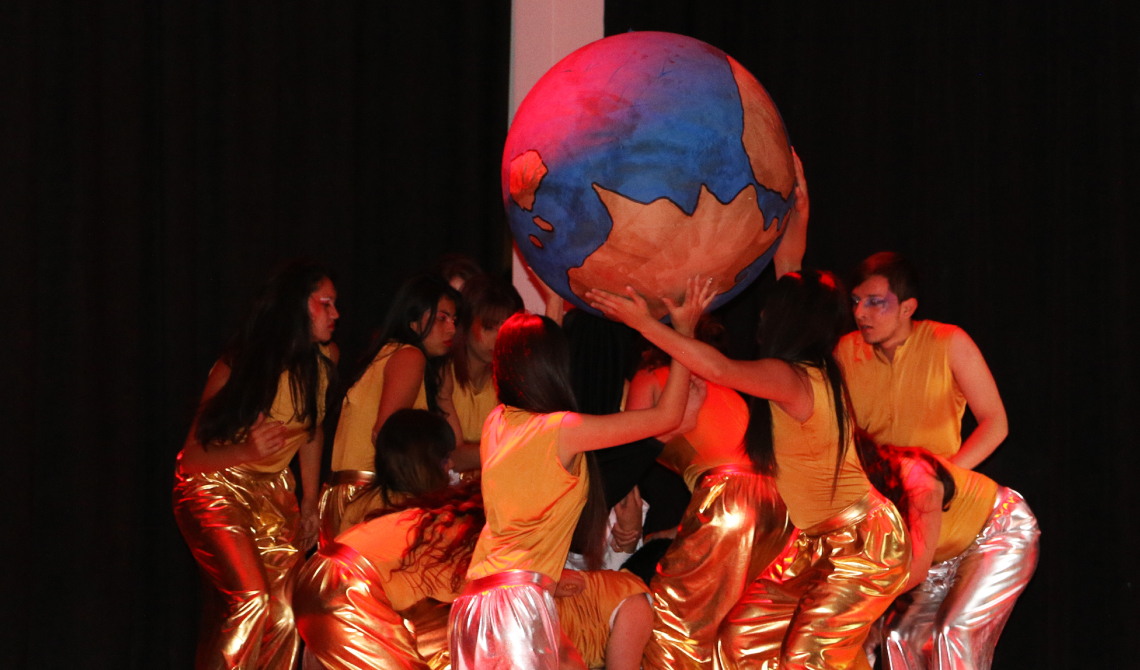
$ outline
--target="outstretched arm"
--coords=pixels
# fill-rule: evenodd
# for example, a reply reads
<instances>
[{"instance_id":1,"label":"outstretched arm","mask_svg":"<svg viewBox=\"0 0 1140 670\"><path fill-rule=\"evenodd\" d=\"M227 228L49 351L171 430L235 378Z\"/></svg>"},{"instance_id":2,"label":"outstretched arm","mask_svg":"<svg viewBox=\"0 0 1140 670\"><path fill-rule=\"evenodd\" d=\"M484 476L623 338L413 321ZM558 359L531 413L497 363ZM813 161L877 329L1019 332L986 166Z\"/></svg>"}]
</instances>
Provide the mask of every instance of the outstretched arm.
<instances>
[{"instance_id":1,"label":"outstretched arm","mask_svg":"<svg viewBox=\"0 0 1140 670\"><path fill-rule=\"evenodd\" d=\"M977 427L954 456L950 460L961 467L973 469L988 457L1008 435L1008 423L1005 409L994 379L978 347L964 330L957 329L952 337L949 352L951 370L955 380L962 390L971 411L977 420Z\"/></svg>"},{"instance_id":2,"label":"outstretched arm","mask_svg":"<svg viewBox=\"0 0 1140 670\"><path fill-rule=\"evenodd\" d=\"M793 148L792 153L796 177L795 190L795 204L787 220L787 227L773 259L774 268L777 279L791 272L800 271L802 264L802 260L806 250L806 241L810 206L806 182L801 161Z\"/></svg>"},{"instance_id":3,"label":"outstretched arm","mask_svg":"<svg viewBox=\"0 0 1140 670\"><path fill-rule=\"evenodd\" d=\"M645 301L631 288L627 286L627 298L596 289L587 293L587 299L610 318L620 321L639 331L649 340L702 378L755 396L769 399L781 404L794 416L802 416L805 403L810 416L812 399L809 389L791 365L777 359L763 359L755 361L741 361L729 359L713 347L691 338L697 321L717 293L710 280L703 281L695 277L690 279L684 303L678 306L668 298L664 300L676 329L670 328L652 317Z\"/></svg>"}]
</instances>

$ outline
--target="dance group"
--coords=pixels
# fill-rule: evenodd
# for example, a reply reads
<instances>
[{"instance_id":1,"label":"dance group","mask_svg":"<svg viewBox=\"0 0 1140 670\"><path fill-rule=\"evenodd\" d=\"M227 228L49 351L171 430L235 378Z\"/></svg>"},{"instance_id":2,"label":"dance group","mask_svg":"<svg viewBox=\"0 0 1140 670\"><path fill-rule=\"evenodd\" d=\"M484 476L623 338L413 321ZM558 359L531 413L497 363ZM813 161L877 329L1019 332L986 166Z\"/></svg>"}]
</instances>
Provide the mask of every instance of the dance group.
<instances>
[{"instance_id":1,"label":"dance group","mask_svg":"<svg viewBox=\"0 0 1140 670\"><path fill-rule=\"evenodd\" d=\"M304 639L306 667L323 668L869 668L876 656L884 669L988 668L1002 627L1036 567L1038 528L1021 495L972 470L1005 439L1007 418L995 383L977 346L959 327L913 318L918 302L914 271L905 259L886 251L862 262L848 291L832 272L798 269L807 222L807 192L798 168L797 200L758 327L759 359L730 360L711 341L705 311L718 291L711 281L693 278L681 303L668 300L670 326L652 317L640 296L591 291L586 298L598 311L640 333L648 345L643 365L628 383L621 412L603 415L579 413L559 299L541 316L525 313L513 286L485 274L448 280L428 273L407 281L395 296L380 334L350 377L337 379L336 292L328 271L303 261L287 264L263 287L242 327L213 368L176 469L173 499L176 520L200 568L207 594L196 667L293 669ZM610 511L601 485L607 476L592 451L656 438L662 463L682 477L692 496L649 583L619 566L642 544L643 505L635 488ZM327 397L340 399L329 481L319 481ZM968 404L979 425L963 443L960 423ZM304 495L298 504L290 462L297 456Z\"/></svg>"}]
</instances>

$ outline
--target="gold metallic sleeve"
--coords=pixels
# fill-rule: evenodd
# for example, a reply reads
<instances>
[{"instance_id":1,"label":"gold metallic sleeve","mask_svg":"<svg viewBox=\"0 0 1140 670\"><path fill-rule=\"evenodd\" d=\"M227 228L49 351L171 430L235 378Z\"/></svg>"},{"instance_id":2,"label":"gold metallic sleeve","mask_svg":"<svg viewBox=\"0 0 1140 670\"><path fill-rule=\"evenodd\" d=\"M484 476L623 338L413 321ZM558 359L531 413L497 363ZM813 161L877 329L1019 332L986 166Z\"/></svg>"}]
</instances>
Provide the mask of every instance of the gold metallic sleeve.
<instances>
[{"instance_id":1,"label":"gold metallic sleeve","mask_svg":"<svg viewBox=\"0 0 1140 670\"><path fill-rule=\"evenodd\" d=\"M412 632L405 626L403 616L394 611L381 585L382 581L374 567L362 556L350 547L333 542L323 548L306 563L299 576L294 599L298 629L308 648L328 670L429 670L429 666L419 654Z\"/></svg>"},{"instance_id":2,"label":"gold metallic sleeve","mask_svg":"<svg viewBox=\"0 0 1140 670\"><path fill-rule=\"evenodd\" d=\"M832 670L866 667L861 647L871 625L888 606L907 580L910 549L903 523L894 507L874 491L822 525L800 532L784 554L757 579L723 623L717 645L717 668L795 669Z\"/></svg>"},{"instance_id":3,"label":"gold metallic sleeve","mask_svg":"<svg viewBox=\"0 0 1140 670\"><path fill-rule=\"evenodd\" d=\"M696 487L675 540L661 561L651 586L655 616L653 636L645 649L643 668L711 669L718 628L747 586L786 546L792 530L788 515L771 478L753 473L745 466L721 466L708 472Z\"/></svg>"},{"instance_id":4,"label":"gold metallic sleeve","mask_svg":"<svg viewBox=\"0 0 1140 670\"><path fill-rule=\"evenodd\" d=\"M197 670L291 670L299 647L291 602L294 579L302 557L294 543L299 512L292 475L288 468L276 473L258 473L234 467L219 471L189 475L177 472L172 501L177 523L198 564L207 593L195 666Z\"/></svg>"}]
</instances>

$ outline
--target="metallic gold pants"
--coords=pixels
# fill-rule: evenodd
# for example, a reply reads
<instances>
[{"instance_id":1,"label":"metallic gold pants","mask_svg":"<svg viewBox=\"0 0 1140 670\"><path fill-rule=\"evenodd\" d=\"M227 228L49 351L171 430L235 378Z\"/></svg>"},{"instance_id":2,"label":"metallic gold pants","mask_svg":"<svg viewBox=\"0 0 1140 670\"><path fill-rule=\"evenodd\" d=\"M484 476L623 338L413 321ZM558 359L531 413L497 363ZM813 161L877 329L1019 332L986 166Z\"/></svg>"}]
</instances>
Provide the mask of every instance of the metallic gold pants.
<instances>
[{"instance_id":1,"label":"metallic gold pants","mask_svg":"<svg viewBox=\"0 0 1140 670\"><path fill-rule=\"evenodd\" d=\"M404 617L394 611L381 585L382 581L374 567L353 548L333 542L322 549L306 563L298 578L294 598L298 629L307 646L328 670L428 670L429 666L419 654L412 633L404 624Z\"/></svg>"},{"instance_id":2,"label":"metallic gold pants","mask_svg":"<svg viewBox=\"0 0 1140 670\"><path fill-rule=\"evenodd\" d=\"M903 523L893 505L874 491L824 524L799 533L782 556L754 582L723 623L717 645L717 668L844 669L858 667L863 642L870 627L906 583L911 551Z\"/></svg>"},{"instance_id":3,"label":"metallic gold pants","mask_svg":"<svg viewBox=\"0 0 1140 670\"><path fill-rule=\"evenodd\" d=\"M654 631L643 658L643 667L647 669L711 669L719 626L749 585L786 547L793 528L772 479L738 466L724 466L708 472L695 489L676 538L661 561L651 586L655 614Z\"/></svg>"},{"instance_id":4,"label":"metallic gold pants","mask_svg":"<svg viewBox=\"0 0 1140 670\"><path fill-rule=\"evenodd\" d=\"M1017 599L1034 573L1037 561L1039 531L1035 517L1024 500L1016 491L999 486L992 516L972 545L958 556L932 566L926 581L902 596L882 620L883 654L883 670L989 670L994 649Z\"/></svg>"},{"instance_id":5,"label":"metallic gold pants","mask_svg":"<svg viewBox=\"0 0 1140 670\"><path fill-rule=\"evenodd\" d=\"M207 591L196 662L196 669L291 670L299 645L291 603L294 578L302 557L294 543L299 512L292 474L287 468L277 473L256 473L235 467L215 472L186 475L177 470L173 498L176 521L197 562Z\"/></svg>"},{"instance_id":6,"label":"metallic gold pants","mask_svg":"<svg viewBox=\"0 0 1140 670\"><path fill-rule=\"evenodd\" d=\"M553 670L586 667L561 630L552 595L553 580L538 573L521 570L509 570L470 582L451 608L449 640L454 670Z\"/></svg>"},{"instance_id":7,"label":"metallic gold pants","mask_svg":"<svg viewBox=\"0 0 1140 670\"><path fill-rule=\"evenodd\" d=\"M344 530L341 526L346 507L355 494L370 485L375 480L375 474L368 471L346 470L332 473L330 480L321 493L318 510L320 520L319 537L319 547L322 548L334 541L337 535Z\"/></svg>"}]
</instances>

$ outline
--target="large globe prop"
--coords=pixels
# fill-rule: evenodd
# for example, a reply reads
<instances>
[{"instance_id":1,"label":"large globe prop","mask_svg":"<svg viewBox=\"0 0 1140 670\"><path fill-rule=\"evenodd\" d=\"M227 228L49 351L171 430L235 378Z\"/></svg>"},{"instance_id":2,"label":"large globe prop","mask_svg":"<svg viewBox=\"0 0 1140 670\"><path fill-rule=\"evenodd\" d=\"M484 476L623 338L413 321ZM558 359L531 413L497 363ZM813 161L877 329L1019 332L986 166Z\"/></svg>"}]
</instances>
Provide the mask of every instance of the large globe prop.
<instances>
[{"instance_id":1,"label":"large globe prop","mask_svg":"<svg viewBox=\"0 0 1140 670\"><path fill-rule=\"evenodd\" d=\"M507 137L502 166L503 196L512 233L525 260L550 287L579 307L597 313L582 298L593 287L621 293L629 285L646 298L655 317L667 314L660 298L682 299L689 276L713 277L721 293L714 307L736 295L762 271L774 255L793 202L794 168L786 131L777 109L758 80L727 54L701 41L665 32L633 32L606 38L579 49L555 65L538 81L518 109Z\"/></svg>"}]
</instances>

